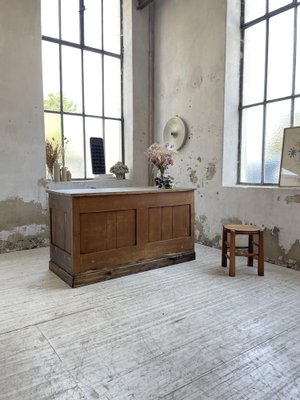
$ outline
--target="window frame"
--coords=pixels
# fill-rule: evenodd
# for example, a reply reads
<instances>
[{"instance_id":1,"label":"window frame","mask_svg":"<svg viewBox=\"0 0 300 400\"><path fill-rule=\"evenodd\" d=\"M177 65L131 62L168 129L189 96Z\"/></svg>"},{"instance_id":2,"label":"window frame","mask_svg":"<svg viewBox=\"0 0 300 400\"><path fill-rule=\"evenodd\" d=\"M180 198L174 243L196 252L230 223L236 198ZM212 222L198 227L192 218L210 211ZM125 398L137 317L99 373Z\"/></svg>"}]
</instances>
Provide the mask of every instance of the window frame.
<instances>
[{"instance_id":1,"label":"window frame","mask_svg":"<svg viewBox=\"0 0 300 400\"><path fill-rule=\"evenodd\" d=\"M295 93L296 74L297 64L296 66L297 50L297 39L300 40L297 36L297 26L300 22L297 17L300 12L300 4L299 0L293 0L288 4L270 12L269 11L269 0L266 0L266 11L264 15L249 21L245 23L245 2L251 0L241 0L240 25L240 60L239 73L240 77L239 88L238 125L238 147L237 170L237 184L251 186L279 186L279 179L277 183L265 182L265 153L266 131L266 116L267 104L276 103L286 100L291 100L290 117L290 126L294 127L295 100L300 98L300 94ZM269 34L269 24L270 18L290 10L294 10L294 22L293 65L292 88L291 95L267 100L268 69ZM246 29L265 21L266 23L266 32L264 76L264 94L263 101L244 105L243 100L244 59L245 39L245 33ZM242 140L243 110L257 106L263 106L262 139L262 147L261 178L260 182L249 182L241 180L242 146Z\"/></svg>"},{"instance_id":2,"label":"window frame","mask_svg":"<svg viewBox=\"0 0 300 400\"><path fill-rule=\"evenodd\" d=\"M72 177L76 180L88 180L92 178L87 177L86 138L86 129L85 118L98 118L102 123L103 140L105 144L105 121L119 121L121 125L121 161L124 162L125 155L124 132L124 108L123 101L124 97L123 88L124 51L123 36L123 0L120 0L120 53L115 53L104 50L104 35L103 0L99 0L101 3L101 49L85 45L84 40L84 17L85 7L84 0L78 0L79 11L79 43L72 42L62 39L61 0L57 0L58 4L58 12L59 38L55 38L50 36L44 35L41 36L41 43L46 42L54 43L58 45L59 59L59 81L60 111L44 109L44 114L55 114L60 116L61 134L61 143L63 148L65 143L63 115L77 116L82 117L83 125L82 137L83 141L83 167L84 177ZM75 48L80 50L81 64L81 73L82 107L81 112L72 112L63 110L63 97L62 78L63 74L62 65L62 46L66 46L70 48ZM84 100L85 96L84 89L84 60L83 55L85 51L102 55L101 60L102 68L101 73L102 89L101 87L102 103L102 116L85 113ZM105 116L105 87L104 56L115 58L120 60L120 118ZM62 154L62 162L65 166L64 152Z\"/></svg>"}]
</instances>

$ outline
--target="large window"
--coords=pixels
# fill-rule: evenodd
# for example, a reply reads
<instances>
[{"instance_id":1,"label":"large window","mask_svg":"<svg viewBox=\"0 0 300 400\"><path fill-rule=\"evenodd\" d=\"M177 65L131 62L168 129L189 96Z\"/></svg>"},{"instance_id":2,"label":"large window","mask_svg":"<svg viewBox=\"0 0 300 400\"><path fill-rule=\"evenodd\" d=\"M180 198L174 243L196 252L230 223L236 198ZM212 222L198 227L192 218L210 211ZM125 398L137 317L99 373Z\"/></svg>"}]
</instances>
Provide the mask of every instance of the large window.
<instances>
[{"instance_id":1,"label":"large window","mask_svg":"<svg viewBox=\"0 0 300 400\"><path fill-rule=\"evenodd\" d=\"M239 183L278 185L283 132L284 127L300 125L300 0L241 0L241 52L240 113L239 179Z\"/></svg>"},{"instance_id":2,"label":"large window","mask_svg":"<svg viewBox=\"0 0 300 400\"><path fill-rule=\"evenodd\" d=\"M100 137L104 139L106 164L106 171L116 162L123 159L122 79L122 0L42 0L42 43L45 126L45 134L48 139L52 138L66 145L65 154L63 162L71 171L74 179L84 179L93 177L92 173L89 141L90 137Z\"/></svg>"}]
</instances>

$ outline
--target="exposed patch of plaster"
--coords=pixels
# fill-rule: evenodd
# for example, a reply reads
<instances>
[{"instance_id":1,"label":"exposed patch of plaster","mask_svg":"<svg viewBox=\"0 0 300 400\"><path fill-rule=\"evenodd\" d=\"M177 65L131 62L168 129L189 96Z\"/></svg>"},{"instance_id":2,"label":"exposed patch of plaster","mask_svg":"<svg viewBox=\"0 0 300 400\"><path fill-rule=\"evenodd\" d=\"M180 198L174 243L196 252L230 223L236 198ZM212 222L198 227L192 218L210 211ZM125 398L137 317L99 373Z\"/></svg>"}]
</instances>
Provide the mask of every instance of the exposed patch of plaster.
<instances>
[{"instance_id":1,"label":"exposed patch of plaster","mask_svg":"<svg viewBox=\"0 0 300 400\"><path fill-rule=\"evenodd\" d=\"M0 201L0 253L7 252L6 251L27 249L49 245L49 239L48 216L45 210L43 210L42 205L33 201L29 202L24 202L20 197L15 197ZM38 185L43 186L46 181L40 180Z\"/></svg>"},{"instance_id":2,"label":"exposed patch of plaster","mask_svg":"<svg viewBox=\"0 0 300 400\"><path fill-rule=\"evenodd\" d=\"M198 178L196 174L197 173L196 170L190 170L189 175L189 176L191 183L196 184L197 184L198 180Z\"/></svg>"},{"instance_id":3,"label":"exposed patch of plaster","mask_svg":"<svg viewBox=\"0 0 300 400\"><path fill-rule=\"evenodd\" d=\"M49 245L49 230L48 226L44 225L28 225L28 226L15 227L12 231L0 231L0 253L3 253L11 251L21 250L47 246Z\"/></svg>"},{"instance_id":4,"label":"exposed patch of plaster","mask_svg":"<svg viewBox=\"0 0 300 400\"><path fill-rule=\"evenodd\" d=\"M279 233L280 231L278 227L274 227L273 229L265 229L264 232L264 246L265 258L269 261L273 263L279 262L284 259L285 252L282 246L279 245Z\"/></svg>"},{"instance_id":5,"label":"exposed patch of plaster","mask_svg":"<svg viewBox=\"0 0 300 400\"><path fill-rule=\"evenodd\" d=\"M272 229L265 228L264 233L264 239L265 259L270 262L275 264L287 266L289 268L300 270L300 243L298 238L287 252L283 247L284 246L279 245L279 237L280 229L276 226Z\"/></svg>"},{"instance_id":6,"label":"exposed patch of plaster","mask_svg":"<svg viewBox=\"0 0 300 400\"><path fill-rule=\"evenodd\" d=\"M42 178L38 180L38 186L45 188L49 187L48 186L48 182L50 181L46 180L48 179Z\"/></svg>"},{"instance_id":7,"label":"exposed patch of plaster","mask_svg":"<svg viewBox=\"0 0 300 400\"><path fill-rule=\"evenodd\" d=\"M197 217L195 222L196 232L196 241L197 241L202 244L207 246L212 247L220 248L221 240L221 235L219 234L216 235L212 238L209 237L207 233L208 229L207 221L207 217L205 215L201 215L198 219Z\"/></svg>"},{"instance_id":8,"label":"exposed patch of plaster","mask_svg":"<svg viewBox=\"0 0 300 400\"><path fill-rule=\"evenodd\" d=\"M6 253L11 251L15 251L31 249L39 247L45 247L49 245L49 240L48 238L38 237L26 237L13 242L4 241L0 240L0 253Z\"/></svg>"},{"instance_id":9,"label":"exposed patch of plaster","mask_svg":"<svg viewBox=\"0 0 300 400\"><path fill-rule=\"evenodd\" d=\"M30 225L34 224L41 225L46 225L48 222L48 218L43 209L41 204L33 201L29 202L24 202L20 197L15 197L0 201L0 231L11 230L16 227Z\"/></svg>"},{"instance_id":10,"label":"exposed patch of plaster","mask_svg":"<svg viewBox=\"0 0 300 400\"><path fill-rule=\"evenodd\" d=\"M39 235L44 236L46 232L47 236L48 234L48 226L44 225L40 225L33 224L29 225L16 227L14 229L10 230L6 230L0 231L0 240L3 241L11 241L18 240L26 236L30 236Z\"/></svg>"},{"instance_id":11,"label":"exposed patch of plaster","mask_svg":"<svg viewBox=\"0 0 300 400\"><path fill-rule=\"evenodd\" d=\"M216 173L216 167L215 163L210 162L209 164L208 162L208 167L206 167L206 179L208 180L212 180L214 177Z\"/></svg>"},{"instance_id":12,"label":"exposed patch of plaster","mask_svg":"<svg viewBox=\"0 0 300 400\"><path fill-rule=\"evenodd\" d=\"M297 239L291 247L287 254L286 255L286 263L289 268L300 270L300 241Z\"/></svg>"},{"instance_id":13,"label":"exposed patch of plaster","mask_svg":"<svg viewBox=\"0 0 300 400\"><path fill-rule=\"evenodd\" d=\"M288 196L286 197L285 200L287 204L294 203L300 203L300 195L296 194L298 195Z\"/></svg>"}]
</instances>

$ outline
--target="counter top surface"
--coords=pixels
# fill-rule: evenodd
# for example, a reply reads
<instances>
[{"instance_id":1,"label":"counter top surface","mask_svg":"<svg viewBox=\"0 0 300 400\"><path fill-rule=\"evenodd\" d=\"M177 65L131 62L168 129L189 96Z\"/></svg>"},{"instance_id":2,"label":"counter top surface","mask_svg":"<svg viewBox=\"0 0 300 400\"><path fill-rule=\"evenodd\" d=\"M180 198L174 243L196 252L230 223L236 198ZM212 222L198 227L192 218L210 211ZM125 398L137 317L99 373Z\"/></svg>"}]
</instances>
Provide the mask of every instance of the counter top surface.
<instances>
[{"instance_id":1,"label":"counter top surface","mask_svg":"<svg viewBox=\"0 0 300 400\"><path fill-rule=\"evenodd\" d=\"M179 188L165 189L161 189L154 187L150 186L148 187L131 187L109 188L95 188L73 189L49 190L46 191L50 194L53 194L65 196L87 196L108 195L112 194L117 195L135 194L152 193L167 193L187 191L194 191L194 188Z\"/></svg>"}]
</instances>

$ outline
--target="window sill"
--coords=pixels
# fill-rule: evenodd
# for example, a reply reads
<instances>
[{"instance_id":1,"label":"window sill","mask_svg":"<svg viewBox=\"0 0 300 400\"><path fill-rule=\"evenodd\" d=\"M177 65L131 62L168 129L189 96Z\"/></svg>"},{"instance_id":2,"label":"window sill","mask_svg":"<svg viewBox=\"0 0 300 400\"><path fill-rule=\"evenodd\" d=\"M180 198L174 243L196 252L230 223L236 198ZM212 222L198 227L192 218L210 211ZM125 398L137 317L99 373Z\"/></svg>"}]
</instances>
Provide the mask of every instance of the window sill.
<instances>
[{"instance_id":1,"label":"window sill","mask_svg":"<svg viewBox=\"0 0 300 400\"><path fill-rule=\"evenodd\" d=\"M113 187L125 187L133 185L133 180L131 179L117 180L112 174L107 174L102 176L98 176L93 179L82 180L60 181L62 182L47 181L46 189L62 189L67 188L65 189L76 188L78 189L83 188L99 188L108 187L106 188Z\"/></svg>"},{"instance_id":2,"label":"window sill","mask_svg":"<svg viewBox=\"0 0 300 400\"><path fill-rule=\"evenodd\" d=\"M223 185L223 188L246 189L257 189L276 190L296 190L300 191L300 187L294 186L287 186L261 185L254 185L240 184L237 184L233 185Z\"/></svg>"}]
</instances>

